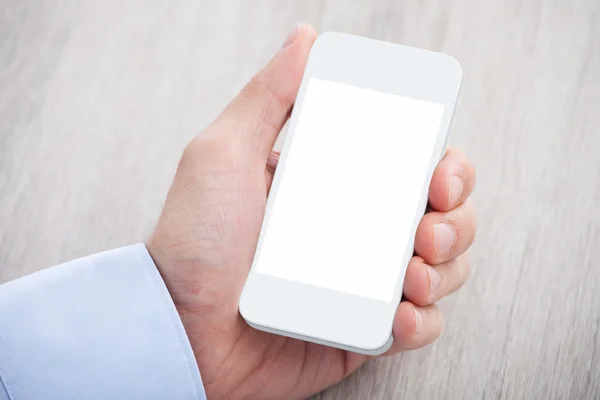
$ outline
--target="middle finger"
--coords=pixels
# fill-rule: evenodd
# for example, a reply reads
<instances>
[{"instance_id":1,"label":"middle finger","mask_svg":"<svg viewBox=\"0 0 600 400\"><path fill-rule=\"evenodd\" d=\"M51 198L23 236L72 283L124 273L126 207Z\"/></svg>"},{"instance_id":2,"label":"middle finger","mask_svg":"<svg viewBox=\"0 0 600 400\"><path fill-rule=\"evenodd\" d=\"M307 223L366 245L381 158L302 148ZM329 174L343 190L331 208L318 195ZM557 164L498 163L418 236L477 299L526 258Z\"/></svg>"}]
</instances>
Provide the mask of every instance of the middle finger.
<instances>
[{"instance_id":1,"label":"middle finger","mask_svg":"<svg viewBox=\"0 0 600 400\"><path fill-rule=\"evenodd\" d=\"M417 256L413 257L408 266L404 283L404 288L403 295L409 301L418 306L424 306L433 304L442 298L456 291L465 283L468 278L470 270L470 264L467 252L454 259L438 265L432 266L426 264L422 258Z\"/></svg>"},{"instance_id":2,"label":"middle finger","mask_svg":"<svg viewBox=\"0 0 600 400\"><path fill-rule=\"evenodd\" d=\"M475 214L470 202L467 201L456 208L448 212L430 212L424 215L419 224L415 239L415 252L425 260L428 264L433 265L439 264L450 260L465 252L470 246L474 240L476 229L476 221Z\"/></svg>"}]
</instances>

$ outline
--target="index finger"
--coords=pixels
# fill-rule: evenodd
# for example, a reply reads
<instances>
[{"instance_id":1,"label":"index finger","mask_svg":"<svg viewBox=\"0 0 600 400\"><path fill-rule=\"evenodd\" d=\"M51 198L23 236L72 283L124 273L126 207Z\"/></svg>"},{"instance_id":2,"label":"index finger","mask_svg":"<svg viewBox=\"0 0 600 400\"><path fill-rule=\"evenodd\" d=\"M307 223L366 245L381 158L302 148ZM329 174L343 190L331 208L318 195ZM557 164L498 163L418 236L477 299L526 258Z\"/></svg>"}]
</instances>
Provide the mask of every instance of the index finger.
<instances>
[{"instance_id":1,"label":"index finger","mask_svg":"<svg viewBox=\"0 0 600 400\"><path fill-rule=\"evenodd\" d=\"M452 210L464 202L472 192L475 184L475 170L473 165L462 152L453 148L449 148L445 155L439 163L435 170L430 184L429 195L429 204L434 210L444 212Z\"/></svg>"}]
</instances>

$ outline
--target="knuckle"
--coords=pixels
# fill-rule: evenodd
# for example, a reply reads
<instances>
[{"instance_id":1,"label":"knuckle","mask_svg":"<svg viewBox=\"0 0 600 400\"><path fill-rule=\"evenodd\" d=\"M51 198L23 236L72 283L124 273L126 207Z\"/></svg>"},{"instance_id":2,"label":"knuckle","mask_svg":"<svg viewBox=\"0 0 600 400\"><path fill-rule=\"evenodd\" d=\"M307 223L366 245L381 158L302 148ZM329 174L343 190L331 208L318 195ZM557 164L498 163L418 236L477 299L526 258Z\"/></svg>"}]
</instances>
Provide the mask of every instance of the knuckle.
<instances>
[{"instance_id":1,"label":"knuckle","mask_svg":"<svg viewBox=\"0 0 600 400\"><path fill-rule=\"evenodd\" d=\"M188 180L194 181L211 173L225 173L237 169L243 162L242 153L239 148L234 142L224 138L196 136L186 146L183 151L177 167L177 171L176 175Z\"/></svg>"},{"instance_id":2,"label":"knuckle","mask_svg":"<svg viewBox=\"0 0 600 400\"><path fill-rule=\"evenodd\" d=\"M241 148L236 141L228 139L224 137L217 137L206 135L201 135L192 139L185 148L183 152L182 159L183 162L189 162L193 163L200 160L204 161L233 160L237 160L241 158L242 153Z\"/></svg>"},{"instance_id":3,"label":"knuckle","mask_svg":"<svg viewBox=\"0 0 600 400\"><path fill-rule=\"evenodd\" d=\"M260 71L254 75L246 85L242 91L249 94L249 97L254 97L256 96L261 97L266 96L267 100L264 111L270 107L277 107L286 110L292 106L295 100L295 93L292 94L282 89L273 82L265 71Z\"/></svg>"},{"instance_id":4,"label":"knuckle","mask_svg":"<svg viewBox=\"0 0 600 400\"><path fill-rule=\"evenodd\" d=\"M196 168L197 157L196 154L197 152L195 148L195 144L194 139L187 144L182 153L177 169L178 173L183 171L192 170Z\"/></svg>"},{"instance_id":5,"label":"knuckle","mask_svg":"<svg viewBox=\"0 0 600 400\"><path fill-rule=\"evenodd\" d=\"M265 84L266 80L266 76L264 72L263 70L259 71L254 75L251 78L248 82L244 90L252 90L256 88L262 88Z\"/></svg>"},{"instance_id":6,"label":"knuckle","mask_svg":"<svg viewBox=\"0 0 600 400\"><path fill-rule=\"evenodd\" d=\"M277 90L273 89L270 82L268 77L264 71L260 71L251 78L242 90L242 92L250 98L258 97L263 98L266 96L275 100L279 100L279 98ZM266 112L268 105L268 101L263 108L263 112Z\"/></svg>"}]
</instances>

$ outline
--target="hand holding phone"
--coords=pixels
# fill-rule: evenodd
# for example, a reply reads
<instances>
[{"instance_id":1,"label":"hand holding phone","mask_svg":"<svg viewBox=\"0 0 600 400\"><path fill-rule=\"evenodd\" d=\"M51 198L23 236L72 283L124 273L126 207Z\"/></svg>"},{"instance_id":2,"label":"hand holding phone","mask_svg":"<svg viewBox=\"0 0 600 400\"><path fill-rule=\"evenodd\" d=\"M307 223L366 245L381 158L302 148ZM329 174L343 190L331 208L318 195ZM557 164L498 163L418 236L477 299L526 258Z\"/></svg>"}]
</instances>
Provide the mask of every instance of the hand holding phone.
<instances>
[{"instance_id":1,"label":"hand holding phone","mask_svg":"<svg viewBox=\"0 0 600 400\"><path fill-rule=\"evenodd\" d=\"M303 398L336 383L366 361L368 356L260 331L249 327L238 313L238 302L254 257L276 159L271 150L279 131L287 119L298 92L309 53L316 35L310 26L301 25L269 63L244 89L212 124L190 142L183 154L160 218L147 246L171 294L192 345L208 398ZM433 303L459 287L467 277L468 264L461 255L470 245L474 234L474 216L466 200L473 188L474 174L471 164L458 152L449 150L435 169L429 191L429 201L433 210L422 217L415 238L415 250L418 255L410 260L404 282L404 300L396 309L392 328L394 342L387 354L424 346L434 340L441 332L442 316ZM456 234L440 246L435 232L445 225ZM462 185L450 184L458 178Z\"/></svg>"}]
</instances>

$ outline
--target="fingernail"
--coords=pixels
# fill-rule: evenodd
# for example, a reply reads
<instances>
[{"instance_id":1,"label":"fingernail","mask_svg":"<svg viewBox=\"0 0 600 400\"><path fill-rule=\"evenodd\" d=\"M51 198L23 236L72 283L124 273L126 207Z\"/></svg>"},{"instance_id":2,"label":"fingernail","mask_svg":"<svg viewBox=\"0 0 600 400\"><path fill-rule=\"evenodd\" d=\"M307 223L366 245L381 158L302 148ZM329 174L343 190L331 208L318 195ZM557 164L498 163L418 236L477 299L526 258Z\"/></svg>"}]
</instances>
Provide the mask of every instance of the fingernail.
<instances>
[{"instance_id":1,"label":"fingernail","mask_svg":"<svg viewBox=\"0 0 600 400\"><path fill-rule=\"evenodd\" d=\"M429 293L435 293L435 292L439 286L441 279L441 278L440 274L436 271L436 269L430 266L427 266L427 271L429 279L430 287L429 291L431 292Z\"/></svg>"},{"instance_id":2,"label":"fingernail","mask_svg":"<svg viewBox=\"0 0 600 400\"><path fill-rule=\"evenodd\" d=\"M434 247L437 255L441 257L449 255L454 245L456 238L456 234L453 228L449 225L445 223L438 223L434 225Z\"/></svg>"},{"instance_id":3,"label":"fingernail","mask_svg":"<svg viewBox=\"0 0 600 400\"><path fill-rule=\"evenodd\" d=\"M415 309L414 308L415 320L415 334L418 334L420 331L423 321L423 317L420 312Z\"/></svg>"},{"instance_id":4,"label":"fingernail","mask_svg":"<svg viewBox=\"0 0 600 400\"><path fill-rule=\"evenodd\" d=\"M290 34L289 34L282 47L284 48L288 46L294 42L297 38L299 35L301 28L301 24L297 24Z\"/></svg>"},{"instance_id":5,"label":"fingernail","mask_svg":"<svg viewBox=\"0 0 600 400\"><path fill-rule=\"evenodd\" d=\"M280 155L278 152L273 151L269 154L266 164L267 171L268 170L273 173L277 167Z\"/></svg>"},{"instance_id":6,"label":"fingernail","mask_svg":"<svg viewBox=\"0 0 600 400\"><path fill-rule=\"evenodd\" d=\"M449 202L450 206L455 205L463 192L464 184L463 180L457 175L453 175L450 177L449 198Z\"/></svg>"}]
</instances>

